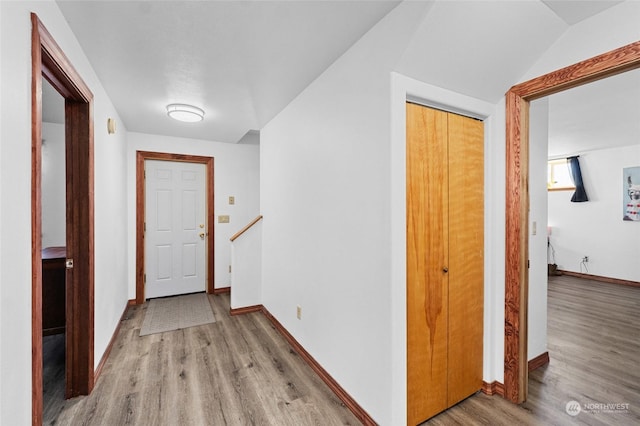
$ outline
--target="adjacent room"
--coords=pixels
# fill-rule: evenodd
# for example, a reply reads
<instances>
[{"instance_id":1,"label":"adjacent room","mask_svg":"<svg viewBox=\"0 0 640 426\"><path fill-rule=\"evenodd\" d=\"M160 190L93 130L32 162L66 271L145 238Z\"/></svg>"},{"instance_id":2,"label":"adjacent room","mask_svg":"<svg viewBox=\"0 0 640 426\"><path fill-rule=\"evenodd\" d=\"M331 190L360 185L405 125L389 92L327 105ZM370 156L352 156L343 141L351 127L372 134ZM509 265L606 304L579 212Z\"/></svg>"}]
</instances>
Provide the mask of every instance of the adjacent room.
<instances>
[{"instance_id":1,"label":"adjacent room","mask_svg":"<svg viewBox=\"0 0 640 426\"><path fill-rule=\"evenodd\" d=\"M608 397L623 405L638 398L634 383L638 382L634 360L640 356L636 342L640 332L635 325L635 313L640 305L638 286L640 275L634 265L640 254L639 231L627 209L634 199L633 177L638 169L640 126L636 119L636 112L640 107L640 75L637 70L627 72L534 101L531 108L531 227L530 250L532 265L529 274L529 334L530 384L528 401L524 404L534 412L545 411L544 406L554 401L587 401L593 405ZM592 414L604 421L625 422L625 408L618 413ZM576 163L581 170L577 176ZM547 317L546 322L535 319Z\"/></svg>"}]
</instances>

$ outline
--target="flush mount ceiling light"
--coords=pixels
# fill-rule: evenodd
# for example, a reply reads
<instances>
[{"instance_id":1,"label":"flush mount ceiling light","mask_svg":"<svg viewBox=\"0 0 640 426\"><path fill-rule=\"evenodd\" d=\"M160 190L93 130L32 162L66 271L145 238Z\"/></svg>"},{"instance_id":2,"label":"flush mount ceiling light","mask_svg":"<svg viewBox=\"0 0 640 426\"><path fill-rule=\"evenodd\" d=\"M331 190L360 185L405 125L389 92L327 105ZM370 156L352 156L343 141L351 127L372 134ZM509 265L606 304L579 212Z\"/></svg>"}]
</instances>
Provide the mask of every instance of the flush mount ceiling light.
<instances>
[{"instance_id":1,"label":"flush mount ceiling light","mask_svg":"<svg viewBox=\"0 0 640 426\"><path fill-rule=\"evenodd\" d=\"M167 107L167 114L172 118L180 121L187 122L195 122L202 121L204 117L204 111L197 107L191 105L183 104L168 104Z\"/></svg>"}]
</instances>

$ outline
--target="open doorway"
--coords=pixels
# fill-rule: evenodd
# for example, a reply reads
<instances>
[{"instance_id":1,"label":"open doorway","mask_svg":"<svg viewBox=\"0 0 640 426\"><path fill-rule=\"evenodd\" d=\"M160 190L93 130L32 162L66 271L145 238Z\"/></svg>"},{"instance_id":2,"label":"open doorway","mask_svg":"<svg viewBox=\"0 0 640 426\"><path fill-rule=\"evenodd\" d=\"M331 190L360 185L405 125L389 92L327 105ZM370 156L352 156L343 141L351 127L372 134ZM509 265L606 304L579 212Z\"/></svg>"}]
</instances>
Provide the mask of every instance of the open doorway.
<instances>
[{"instance_id":1,"label":"open doorway","mask_svg":"<svg viewBox=\"0 0 640 426\"><path fill-rule=\"evenodd\" d=\"M640 275L634 265L640 256L640 228L623 219L626 186L623 170L630 166L640 166L640 129L636 116L640 106L640 70L634 70L532 101L529 113L529 173L530 221L529 244L528 345L529 374L528 397L524 406L536 414L543 415L550 411L564 416L565 404L575 400L580 406L638 399L635 385L640 377L635 374L636 368L622 368L626 361L640 357L637 345L629 342L629 336L637 336L634 307L640 299L640 292L631 285L640 285ZM624 423L637 413L632 406L618 412L588 414L607 422ZM580 163L583 188L578 194L587 194L588 201L576 196L576 186L570 172L568 158Z\"/></svg>"},{"instance_id":2,"label":"open doorway","mask_svg":"<svg viewBox=\"0 0 640 426\"><path fill-rule=\"evenodd\" d=\"M507 147L506 204L505 310L504 396L513 402L520 403L527 399L528 373L527 352L528 256L529 225L528 221L529 199L529 136L528 132L529 118L529 103L533 100L634 69L640 68L640 41L631 44L512 87L508 92L506 98L506 143Z\"/></svg>"},{"instance_id":3,"label":"open doorway","mask_svg":"<svg viewBox=\"0 0 640 426\"><path fill-rule=\"evenodd\" d=\"M41 425L43 410L43 335L42 174L42 83L44 77L64 99L64 122L66 209L64 270L65 280L65 398L91 393L94 383L94 262L93 171L93 95L38 17L32 13L32 44L31 48L32 64L32 192L31 196L32 210L32 425Z\"/></svg>"}]
</instances>

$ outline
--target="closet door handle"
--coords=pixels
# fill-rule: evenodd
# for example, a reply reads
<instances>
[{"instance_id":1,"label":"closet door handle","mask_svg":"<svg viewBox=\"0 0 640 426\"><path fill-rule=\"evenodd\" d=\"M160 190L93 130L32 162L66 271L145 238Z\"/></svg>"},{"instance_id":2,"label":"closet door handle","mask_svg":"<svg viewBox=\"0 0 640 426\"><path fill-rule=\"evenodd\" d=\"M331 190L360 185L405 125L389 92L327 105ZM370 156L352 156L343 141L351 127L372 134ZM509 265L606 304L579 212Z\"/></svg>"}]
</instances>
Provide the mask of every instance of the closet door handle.
<instances>
[{"instance_id":1,"label":"closet door handle","mask_svg":"<svg viewBox=\"0 0 640 426\"><path fill-rule=\"evenodd\" d=\"M443 267L443 273L448 273L448 267Z\"/></svg>"}]
</instances>

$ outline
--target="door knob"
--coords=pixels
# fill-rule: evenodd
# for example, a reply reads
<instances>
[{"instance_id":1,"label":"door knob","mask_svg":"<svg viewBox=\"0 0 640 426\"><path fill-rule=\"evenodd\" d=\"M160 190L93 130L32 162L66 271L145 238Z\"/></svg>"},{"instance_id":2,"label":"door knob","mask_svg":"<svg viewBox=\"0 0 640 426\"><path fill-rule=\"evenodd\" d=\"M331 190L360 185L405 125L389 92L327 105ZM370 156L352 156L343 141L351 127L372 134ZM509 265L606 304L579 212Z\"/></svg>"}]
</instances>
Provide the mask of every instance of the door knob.
<instances>
[{"instance_id":1,"label":"door knob","mask_svg":"<svg viewBox=\"0 0 640 426\"><path fill-rule=\"evenodd\" d=\"M448 273L448 267L443 267L443 273Z\"/></svg>"},{"instance_id":2,"label":"door knob","mask_svg":"<svg viewBox=\"0 0 640 426\"><path fill-rule=\"evenodd\" d=\"M200 233L199 235L202 240L204 240L205 236L205 233Z\"/></svg>"}]
</instances>

